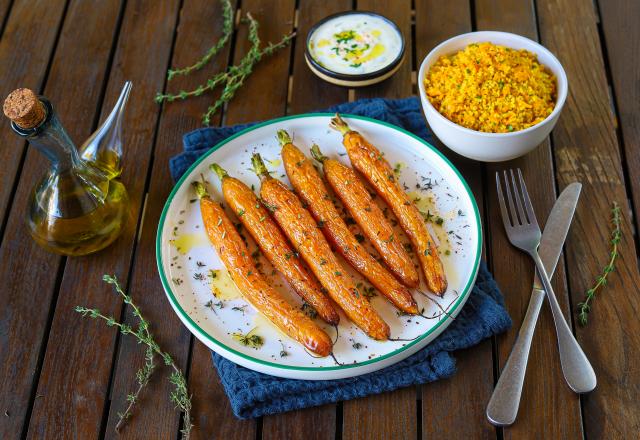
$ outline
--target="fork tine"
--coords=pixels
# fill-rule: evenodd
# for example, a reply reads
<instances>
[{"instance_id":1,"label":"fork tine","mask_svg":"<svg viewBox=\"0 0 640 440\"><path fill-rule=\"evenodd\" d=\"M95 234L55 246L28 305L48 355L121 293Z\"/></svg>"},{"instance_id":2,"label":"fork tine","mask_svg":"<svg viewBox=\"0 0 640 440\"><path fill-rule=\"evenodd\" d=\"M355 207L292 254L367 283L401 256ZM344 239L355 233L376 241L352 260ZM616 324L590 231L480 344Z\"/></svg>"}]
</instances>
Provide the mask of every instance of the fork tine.
<instances>
[{"instance_id":1,"label":"fork tine","mask_svg":"<svg viewBox=\"0 0 640 440\"><path fill-rule=\"evenodd\" d=\"M521 192L518 188L518 186L516 183L514 169L510 169L511 178L513 189L514 195L516 202L521 223L522 224L529 223L525 214L522 203L522 197L520 193Z\"/></svg>"},{"instance_id":2,"label":"fork tine","mask_svg":"<svg viewBox=\"0 0 640 440\"><path fill-rule=\"evenodd\" d=\"M538 226L537 220L532 205L521 170L517 169L518 173L523 196L526 209L529 219L530 223L534 225Z\"/></svg>"},{"instance_id":3,"label":"fork tine","mask_svg":"<svg viewBox=\"0 0 640 440\"><path fill-rule=\"evenodd\" d=\"M512 227L510 221L508 212L506 207L503 193L500 181L500 177L499 172L496 172L496 180L497 194L502 216L503 223L505 228L508 232Z\"/></svg>"},{"instance_id":4,"label":"fork tine","mask_svg":"<svg viewBox=\"0 0 640 440\"><path fill-rule=\"evenodd\" d=\"M512 220L514 227L522 224L517 215L512 193L512 189L509 184L509 181L507 172L505 169L504 173L504 177L505 189L507 194L507 198ZM517 192L517 188L513 188L513 192Z\"/></svg>"}]
</instances>

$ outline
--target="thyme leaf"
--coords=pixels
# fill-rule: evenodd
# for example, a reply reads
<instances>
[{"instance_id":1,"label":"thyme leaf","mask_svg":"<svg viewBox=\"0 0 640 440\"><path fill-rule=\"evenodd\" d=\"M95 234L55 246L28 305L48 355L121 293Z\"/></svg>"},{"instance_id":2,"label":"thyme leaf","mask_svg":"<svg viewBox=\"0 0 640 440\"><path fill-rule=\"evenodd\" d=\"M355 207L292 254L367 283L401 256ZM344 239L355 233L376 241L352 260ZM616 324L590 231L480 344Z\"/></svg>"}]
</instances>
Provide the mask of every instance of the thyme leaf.
<instances>
[{"instance_id":1,"label":"thyme leaf","mask_svg":"<svg viewBox=\"0 0 640 440\"><path fill-rule=\"evenodd\" d=\"M610 242L611 247L609 260L602 272L596 279L595 285L586 291L584 301L578 304L578 320L581 326L587 325L588 315L591 310L591 305L595 298L598 289L606 285L608 275L615 270L615 262L618 256L618 245L621 239L621 225L620 208L616 202L613 203L611 222L613 226Z\"/></svg>"},{"instance_id":2,"label":"thyme leaf","mask_svg":"<svg viewBox=\"0 0 640 440\"><path fill-rule=\"evenodd\" d=\"M264 344L264 339L260 336L254 333L257 328L256 326L248 332L249 333L244 334L240 332L236 332L231 335L233 339L237 341L241 344L245 346L253 348L257 350Z\"/></svg>"}]
</instances>

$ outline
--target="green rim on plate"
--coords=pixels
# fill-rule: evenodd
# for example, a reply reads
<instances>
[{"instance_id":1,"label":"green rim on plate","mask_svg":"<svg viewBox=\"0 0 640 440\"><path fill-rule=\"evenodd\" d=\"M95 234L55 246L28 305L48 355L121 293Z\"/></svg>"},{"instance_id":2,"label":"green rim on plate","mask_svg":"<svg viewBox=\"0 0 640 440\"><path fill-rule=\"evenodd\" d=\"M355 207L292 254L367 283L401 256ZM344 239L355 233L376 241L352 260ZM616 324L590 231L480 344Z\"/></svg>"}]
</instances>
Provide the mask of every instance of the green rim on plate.
<instances>
[{"instance_id":1,"label":"green rim on plate","mask_svg":"<svg viewBox=\"0 0 640 440\"><path fill-rule=\"evenodd\" d=\"M156 257L159 275L164 289L174 309L178 311L182 319L189 323L205 339L225 350L249 361L274 368L286 370L311 371L327 371L348 369L376 363L394 356L414 346L419 343L443 325L451 320L450 316L440 321L426 332L414 340L399 348L387 354L371 359L353 364L319 367L304 367L285 365L267 361L250 356L231 347L214 338L197 324L182 307L175 296L164 271L162 257L162 233L170 205L176 193L193 170L214 152L234 139L261 127L288 120L311 117L332 117L336 113L318 112L283 117L261 122L242 130L217 144L193 163L174 186L164 206L159 223L156 238ZM367 117L342 113L345 118L362 120L388 127L405 134L413 138L437 154L456 174L465 188L473 206L478 234L478 242L476 250L476 256L472 275L456 301L451 307L449 314L455 315L459 305L465 302L473 287L479 267L482 243L482 231L478 206L474 197L466 181L454 165L437 149L420 137L404 129L386 122Z\"/></svg>"}]
</instances>

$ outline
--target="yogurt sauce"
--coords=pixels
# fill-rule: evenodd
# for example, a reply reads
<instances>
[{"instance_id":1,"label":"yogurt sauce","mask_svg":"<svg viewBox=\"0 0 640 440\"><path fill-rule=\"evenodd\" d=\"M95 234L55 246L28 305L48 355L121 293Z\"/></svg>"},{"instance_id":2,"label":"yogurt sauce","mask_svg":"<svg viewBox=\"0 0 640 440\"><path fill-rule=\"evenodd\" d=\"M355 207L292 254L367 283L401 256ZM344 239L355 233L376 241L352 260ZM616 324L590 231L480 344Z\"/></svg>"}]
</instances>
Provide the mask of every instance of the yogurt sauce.
<instances>
[{"instance_id":1,"label":"yogurt sauce","mask_svg":"<svg viewBox=\"0 0 640 440\"><path fill-rule=\"evenodd\" d=\"M329 20L321 25L314 31L309 40L309 52L316 62L326 69L338 73L355 75L371 73L382 69L392 63L400 54L402 47L401 35L391 24L382 18L366 14L346 14Z\"/></svg>"}]
</instances>

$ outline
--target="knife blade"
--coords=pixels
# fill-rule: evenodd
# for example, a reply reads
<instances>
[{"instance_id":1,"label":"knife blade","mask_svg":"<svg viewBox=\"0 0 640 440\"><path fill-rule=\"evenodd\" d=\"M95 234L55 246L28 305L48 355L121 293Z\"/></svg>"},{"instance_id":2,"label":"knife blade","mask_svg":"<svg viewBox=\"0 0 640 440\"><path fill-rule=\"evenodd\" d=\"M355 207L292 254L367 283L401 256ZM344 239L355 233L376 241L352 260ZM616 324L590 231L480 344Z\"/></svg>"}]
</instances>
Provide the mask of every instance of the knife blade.
<instances>
[{"instance_id":1,"label":"knife blade","mask_svg":"<svg viewBox=\"0 0 640 440\"><path fill-rule=\"evenodd\" d=\"M515 421L518 411L530 348L538 317L545 297L545 293L536 271L532 292L528 308L512 350L500 376L488 405L486 413L488 420L496 426L509 426ZM580 183L572 183L560 194L553 207L545 226L538 251L549 277L553 275L575 212L582 186Z\"/></svg>"},{"instance_id":2,"label":"knife blade","mask_svg":"<svg viewBox=\"0 0 640 440\"><path fill-rule=\"evenodd\" d=\"M560 195L554 205L546 223L538 251L548 275L551 278L554 272L558 261L575 211L582 187L580 183L576 182L567 186ZM533 286L534 289L542 290L543 288L536 270Z\"/></svg>"}]
</instances>

